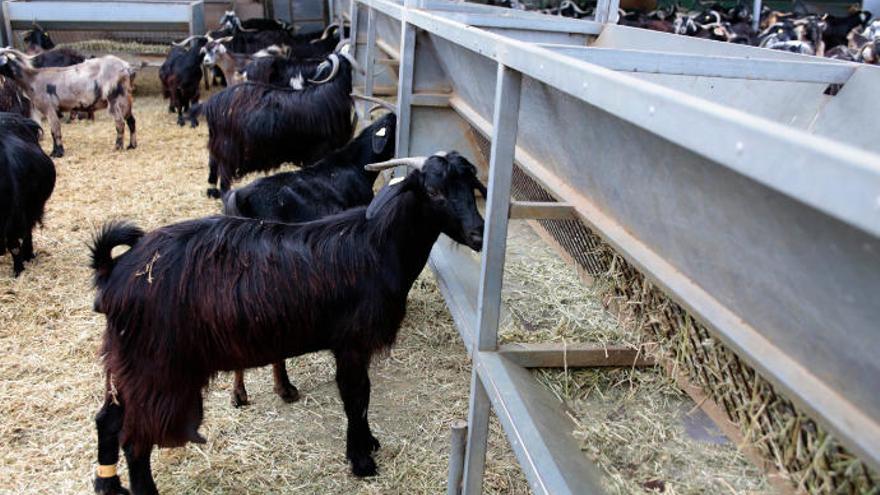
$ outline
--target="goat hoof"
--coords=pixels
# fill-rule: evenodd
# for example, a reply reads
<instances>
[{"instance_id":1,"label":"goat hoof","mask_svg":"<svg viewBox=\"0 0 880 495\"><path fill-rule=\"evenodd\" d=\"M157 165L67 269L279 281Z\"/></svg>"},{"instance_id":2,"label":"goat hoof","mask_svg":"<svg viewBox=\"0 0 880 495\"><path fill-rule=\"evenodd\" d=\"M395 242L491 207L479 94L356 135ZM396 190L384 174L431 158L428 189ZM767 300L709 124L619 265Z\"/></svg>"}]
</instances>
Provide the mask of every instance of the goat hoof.
<instances>
[{"instance_id":1,"label":"goat hoof","mask_svg":"<svg viewBox=\"0 0 880 495\"><path fill-rule=\"evenodd\" d=\"M367 442L370 447L372 452L379 450L381 446L379 441L371 434L370 434Z\"/></svg>"},{"instance_id":2,"label":"goat hoof","mask_svg":"<svg viewBox=\"0 0 880 495\"><path fill-rule=\"evenodd\" d=\"M352 472L355 476L362 477L366 477L375 476L377 473L377 467L375 462L369 454L355 459L351 459L352 468Z\"/></svg>"},{"instance_id":3,"label":"goat hoof","mask_svg":"<svg viewBox=\"0 0 880 495\"><path fill-rule=\"evenodd\" d=\"M211 198L218 199L221 197L219 190L216 188L208 188L206 192L207 196Z\"/></svg>"},{"instance_id":4,"label":"goat hoof","mask_svg":"<svg viewBox=\"0 0 880 495\"><path fill-rule=\"evenodd\" d=\"M94 486L96 494L103 495L130 495L129 490L123 487L118 476L114 476L110 478L95 478Z\"/></svg>"},{"instance_id":5,"label":"goat hoof","mask_svg":"<svg viewBox=\"0 0 880 495\"><path fill-rule=\"evenodd\" d=\"M129 144L127 148L127 149L131 150L132 149L136 149L137 147L137 145L135 144Z\"/></svg>"},{"instance_id":6,"label":"goat hoof","mask_svg":"<svg viewBox=\"0 0 880 495\"><path fill-rule=\"evenodd\" d=\"M64 156L64 152L63 148L58 148L60 149L55 149L50 153L50 157L55 158L60 158Z\"/></svg>"},{"instance_id":7,"label":"goat hoof","mask_svg":"<svg viewBox=\"0 0 880 495\"><path fill-rule=\"evenodd\" d=\"M247 392L243 391L233 390L232 397L231 401L233 406L237 408L248 405L249 404Z\"/></svg>"},{"instance_id":8,"label":"goat hoof","mask_svg":"<svg viewBox=\"0 0 880 495\"><path fill-rule=\"evenodd\" d=\"M300 397L298 390L295 386L291 385L283 387L276 387L275 391L282 400L287 403L292 403L298 401Z\"/></svg>"}]
</instances>

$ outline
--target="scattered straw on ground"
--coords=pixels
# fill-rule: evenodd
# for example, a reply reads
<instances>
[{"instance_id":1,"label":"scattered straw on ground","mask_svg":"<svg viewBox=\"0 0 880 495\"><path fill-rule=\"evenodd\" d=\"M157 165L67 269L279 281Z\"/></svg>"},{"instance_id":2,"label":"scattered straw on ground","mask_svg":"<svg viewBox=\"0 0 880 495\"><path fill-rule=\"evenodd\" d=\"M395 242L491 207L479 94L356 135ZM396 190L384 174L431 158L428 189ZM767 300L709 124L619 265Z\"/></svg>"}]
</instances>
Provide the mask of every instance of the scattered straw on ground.
<instances>
[{"instance_id":1,"label":"scattered straw on ground","mask_svg":"<svg viewBox=\"0 0 880 495\"><path fill-rule=\"evenodd\" d=\"M206 198L206 128L178 128L160 98L139 98L135 104L140 142L137 151L113 152L115 130L105 112L94 123L80 122L62 126L68 157L56 160L59 181L49 202L45 228L36 232L37 258L18 280L12 279L9 256L0 260L0 418L0 493L89 493L95 462L94 414L100 406L103 381L96 354L105 319L93 311L86 243L97 226L111 218L129 218L146 228L217 212L218 203ZM271 373L266 368L246 373L252 405L237 410L228 403L231 377L223 375L206 392L205 420L202 429L208 444L156 452L153 458L154 473L162 493L440 494L445 488L449 421L466 417L470 366L433 278L428 271L417 282L409 298L409 312L395 350L372 366L371 422L382 445L377 457L381 475L365 482L351 476L344 458L344 416L334 381L334 366L329 355L320 354L289 360L290 375L304 397L296 404L286 405L272 393ZM526 484L498 427L493 424L486 482L488 493L527 494Z\"/></svg>"}]
</instances>

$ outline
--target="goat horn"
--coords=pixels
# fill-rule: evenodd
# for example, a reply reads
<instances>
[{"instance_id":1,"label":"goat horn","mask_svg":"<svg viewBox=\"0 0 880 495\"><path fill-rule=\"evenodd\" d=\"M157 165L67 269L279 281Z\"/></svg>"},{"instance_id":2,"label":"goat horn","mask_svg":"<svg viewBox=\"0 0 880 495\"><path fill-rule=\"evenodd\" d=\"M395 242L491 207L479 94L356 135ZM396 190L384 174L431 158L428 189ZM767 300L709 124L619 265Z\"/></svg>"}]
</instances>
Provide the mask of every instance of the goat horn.
<instances>
[{"instance_id":1,"label":"goat horn","mask_svg":"<svg viewBox=\"0 0 880 495\"><path fill-rule=\"evenodd\" d=\"M417 157L412 157L400 158L366 165L364 169L368 171L379 171L404 165L412 167L419 170L422 168L429 157L423 156L419 156Z\"/></svg>"},{"instance_id":2,"label":"goat horn","mask_svg":"<svg viewBox=\"0 0 880 495\"><path fill-rule=\"evenodd\" d=\"M330 23L325 29L322 33L322 36L318 39L309 42L313 44L318 42L319 41L327 39L329 37L329 33L335 28L337 28L340 26L336 23Z\"/></svg>"},{"instance_id":3,"label":"goat horn","mask_svg":"<svg viewBox=\"0 0 880 495\"><path fill-rule=\"evenodd\" d=\"M201 35L192 35L185 39L180 42L172 42L172 45L177 46L184 46L194 39L197 38L204 37Z\"/></svg>"},{"instance_id":4,"label":"goat horn","mask_svg":"<svg viewBox=\"0 0 880 495\"><path fill-rule=\"evenodd\" d=\"M381 99L355 93L351 93L351 97L374 103L379 107L382 107L387 109L393 113L397 113L397 106L386 101Z\"/></svg>"},{"instance_id":5,"label":"goat horn","mask_svg":"<svg viewBox=\"0 0 880 495\"><path fill-rule=\"evenodd\" d=\"M343 51L339 54L343 57L348 61L357 72L366 77L366 72L364 68L359 64L355 58L350 55L347 51Z\"/></svg>"},{"instance_id":6,"label":"goat horn","mask_svg":"<svg viewBox=\"0 0 880 495\"><path fill-rule=\"evenodd\" d=\"M324 79L320 80L316 80L308 79L308 82L315 84L323 84L328 82L335 78L339 70L340 63L337 54L332 54L328 56L328 59L332 65L332 69L330 74ZM327 61L323 61L318 67L316 74L320 73L326 67Z\"/></svg>"}]
</instances>

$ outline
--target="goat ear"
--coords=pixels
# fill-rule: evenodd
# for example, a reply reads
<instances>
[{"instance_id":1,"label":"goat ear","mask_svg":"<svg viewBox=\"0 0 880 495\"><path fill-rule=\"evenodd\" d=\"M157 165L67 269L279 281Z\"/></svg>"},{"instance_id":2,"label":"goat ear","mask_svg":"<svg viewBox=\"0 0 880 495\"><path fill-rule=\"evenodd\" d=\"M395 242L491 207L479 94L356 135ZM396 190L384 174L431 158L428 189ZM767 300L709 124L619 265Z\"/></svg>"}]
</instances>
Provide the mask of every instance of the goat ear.
<instances>
[{"instance_id":1,"label":"goat ear","mask_svg":"<svg viewBox=\"0 0 880 495\"><path fill-rule=\"evenodd\" d=\"M389 134L390 134L387 126L383 126L375 132L372 137L372 149L374 154L380 154L385 148L390 137Z\"/></svg>"},{"instance_id":2,"label":"goat ear","mask_svg":"<svg viewBox=\"0 0 880 495\"><path fill-rule=\"evenodd\" d=\"M412 171L409 176L401 180L394 179L381 189L370 203L366 211L366 219L370 220L376 217L389 202L410 188L415 176L421 174L417 171Z\"/></svg>"}]
</instances>

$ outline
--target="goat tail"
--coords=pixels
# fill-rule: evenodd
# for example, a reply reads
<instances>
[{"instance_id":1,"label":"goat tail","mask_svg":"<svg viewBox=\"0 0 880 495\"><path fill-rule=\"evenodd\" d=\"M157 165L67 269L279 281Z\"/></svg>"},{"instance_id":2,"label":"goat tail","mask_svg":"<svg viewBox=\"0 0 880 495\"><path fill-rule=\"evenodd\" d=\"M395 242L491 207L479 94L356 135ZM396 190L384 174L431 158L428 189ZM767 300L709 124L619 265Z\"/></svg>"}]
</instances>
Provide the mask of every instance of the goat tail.
<instances>
[{"instance_id":1,"label":"goat tail","mask_svg":"<svg viewBox=\"0 0 880 495\"><path fill-rule=\"evenodd\" d=\"M118 221L113 221L105 224L95 235L91 247L91 267L95 272L95 285L100 288L104 286L109 278L115 265L116 261L112 256L112 250L117 246L122 245L132 247L145 235L143 230L131 223Z\"/></svg>"}]
</instances>

